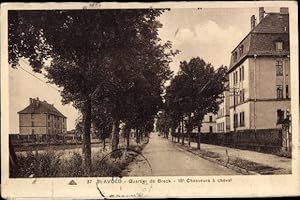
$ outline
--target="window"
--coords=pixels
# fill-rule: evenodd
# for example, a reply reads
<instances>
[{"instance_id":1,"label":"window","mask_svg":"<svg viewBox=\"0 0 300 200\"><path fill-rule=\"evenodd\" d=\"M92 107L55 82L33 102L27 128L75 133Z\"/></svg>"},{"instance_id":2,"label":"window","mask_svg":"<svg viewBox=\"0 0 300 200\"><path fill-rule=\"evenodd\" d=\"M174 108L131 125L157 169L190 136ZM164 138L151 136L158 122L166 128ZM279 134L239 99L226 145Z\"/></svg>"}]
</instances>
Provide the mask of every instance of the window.
<instances>
[{"instance_id":1,"label":"window","mask_svg":"<svg viewBox=\"0 0 300 200\"><path fill-rule=\"evenodd\" d=\"M48 127L52 126L51 125L49 121L48 122Z\"/></svg>"},{"instance_id":2,"label":"window","mask_svg":"<svg viewBox=\"0 0 300 200\"><path fill-rule=\"evenodd\" d=\"M34 119L34 114L32 113L31 115L31 119Z\"/></svg>"},{"instance_id":3,"label":"window","mask_svg":"<svg viewBox=\"0 0 300 200\"><path fill-rule=\"evenodd\" d=\"M238 114L234 114L234 123L233 127L235 128L238 127Z\"/></svg>"},{"instance_id":4,"label":"window","mask_svg":"<svg viewBox=\"0 0 300 200\"><path fill-rule=\"evenodd\" d=\"M32 121L31 124L32 127L34 127L34 121Z\"/></svg>"},{"instance_id":5,"label":"window","mask_svg":"<svg viewBox=\"0 0 300 200\"><path fill-rule=\"evenodd\" d=\"M233 74L233 83L235 86L235 71Z\"/></svg>"},{"instance_id":6,"label":"window","mask_svg":"<svg viewBox=\"0 0 300 200\"><path fill-rule=\"evenodd\" d=\"M240 125L241 127L245 126L244 112L241 112L240 115Z\"/></svg>"},{"instance_id":7,"label":"window","mask_svg":"<svg viewBox=\"0 0 300 200\"><path fill-rule=\"evenodd\" d=\"M234 93L234 105L236 105L240 102L238 102L239 97L237 93Z\"/></svg>"},{"instance_id":8,"label":"window","mask_svg":"<svg viewBox=\"0 0 300 200\"><path fill-rule=\"evenodd\" d=\"M281 85L277 85L276 87L277 99L282 99L283 97L283 86Z\"/></svg>"},{"instance_id":9,"label":"window","mask_svg":"<svg viewBox=\"0 0 300 200\"><path fill-rule=\"evenodd\" d=\"M245 99L244 94L244 90L243 88L240 92L240 103L244 102Z\"/></svg>"},{"instance_id":10,"label":"window","mask_svg":"<svg viewBox=\"0 0 300 200\"><path fill-rule=\"evenodd\" d=\"M32 134L35 134L35 132L33 128L32 130Z\"/></svg>"},{"instance_id":11,"label":"window","mask_svg":"<svg viewBox=\"0 0 300 200\"><path fill-rule=\"evenodd\" d=\"M213 127L211 126L209 126L209 132L212 133L213 131Z\"/></svg>"},{"instance_id":12,"label":"window","mask_svg":"<svg viewBox=\"0 0 300 200\"><path fill-rule=\"evenodd\" d=\"M275 46L277 51L283 50L283 42L281 41L277 41L276 43L275 41Z\"/></svg>"},{"instance_id":13,"label":"window","mask_svg":"<svg viewBox=\"0 0 300 200\"><path fill-rule=\"evenodd\" d=\"M212 122L212 116L209 116L209 122Z\"/></svg>"},{"instance_id":14,"label":"window","mask_svg":"<svg viewBox=\"0 0 300 200\"><path fill-rule=\"evenodd\" d=\"M242 78L241 80L242 77L241 72L241 68L239 68L239 79L241 82Z\"/></svg>"},{"instance_id":15,"label":"window","mask_svg":"<svg viewBox=\"0 0 300 200\"><path fill-rule=\"evenodd\" d=\"M243 45L241 45L239 51L240 49L240 57L243 53L243 47L244 49Z\"/></svg>"},{"instance_id":16,"label":"window","mask_svg":"<svg viewBox=\"0 0 300 200\"><path fill-rule=\"evenodd\" d=\"M236 80L235 82L237 85L238 81L238 71L234 72L236 73Z\"/></svg>"},{"instance_id":17,"label":"window","mask_svg":"<svg viewBox=\"0 0 300 200\"><path fill-rule=\"evenodd\" d=\"M282 124L282 123L284 119L284 111L280 109L278 109L277 112L277 124Z\"/></svg>"},{"instance_id":18,"label":"window","mask_svg":"<svg viewBox=\"0 0 300 200\"><path fill-rule=\"evenodd\" d=\"M244 80L244 66L242 66L241 69L241 80Z\"/></svg>"},{"instance_id":19,"label":"window","mask_svg":"<svg viewBox=\"0 0 300 200\"><path fill-rule=\"evenodd\" d=\"M222 123L219 123L217 124L218 132L220 132L224 131L223 126L224 128L223 124L224 125L223 121Z\"/></svg>"},{"instance_id":20,"label":"window","mask_svg":"<svg viewBox=\"0 0 300 200\"><path fill-rule=\"evenodd\" d=\"M237 52L234 52L233 55L233 62L236 62L237 60Z\"/></svg>"},{"instance_id":21,"label":"window","mask_svg":"<svg viewBox=\"0 0 300 200\"><path fill-rule=\"evenodd\" d=\"M48 114L48 119L50 119L50 114Z\"/></svg>"},{"instance_id":22,"label":"window","mask_svg":"<svg viewBox=\"0 0 300 200\"><path fill-rule=\"evenodd\" d=\"M283 61L279 60L277 60L276 63L276 76L282 76L283 74Z\"/></svg>"},{"instance_id":23,"label":"window","mask_svg":"<svg viewBox=\"0 0 300 200\"><path fill-rule=\"evenodd\" d=\"M287 84L286 86L286 97L288 100L289 96L289 88Z\"/></svg>"}]
</instances>

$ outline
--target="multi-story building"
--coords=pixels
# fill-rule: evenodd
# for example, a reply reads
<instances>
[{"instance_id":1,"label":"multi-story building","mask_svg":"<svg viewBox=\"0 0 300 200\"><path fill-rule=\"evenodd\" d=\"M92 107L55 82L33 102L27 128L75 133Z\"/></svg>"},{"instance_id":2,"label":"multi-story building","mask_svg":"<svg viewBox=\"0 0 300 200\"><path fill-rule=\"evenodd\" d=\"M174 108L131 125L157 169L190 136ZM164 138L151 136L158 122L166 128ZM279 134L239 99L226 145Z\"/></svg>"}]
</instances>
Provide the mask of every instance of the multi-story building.
<instances>
[{"instance_id":1,"label":"multi-story building","mask_svg":"<svg viewBox=\"0 0 300 200\"><path fill-rule=\"evenodd\" d=\"M223 93L221 101L222 101L219 105L219 109L216 118L216 132L229 132L230 130L230 126L229 109L229 91L227 90L226 89ZM225 84L225 88L227 88L229 83L228 80Z\"/></svg>"},{"instance_id":2,"label":"multi-story building","mask_svg":"<svg viewBox=\"0 0 300 200\"><path fill-rule=\"evenodd\" d=\"M209 113L205 115L202 122L200 130L201 133L215 133L216 131L216 115L212 113Z\"/></svg>"},{"instance_id":3,"label":"multi-story building","mask_svg":"<svg viewBox=\"0 0 300 200\"><path fill-rule=\"evenodd\" d=\"M47 134L47 135L62 134L66 133L67 125L67 118L59 111L55 108L53 104L49 104L45 101L40 101L39 98L33 99L35 98L29 98L29 105L24 109L18 112L19 116L19 129L20 133L25 135L34 134L40 135Z\"/></svg>"},{"instance_id":4,"label":"multi-story building","mask_svg":"<svg viewBox=\"0 0 300 200\"><path fill-rule=\"evenodd\" d=\"M280 8L280 12L274 13L265 13L264 8L259 8L259 22L256 26L256 20L254 14L251 18L251 30L241 42L236 47L232 52L231 61L229 69L229 79L230 105L230 130L257 129L271 129L278 128L290 107L290 70L289 19L288 8Z\"/></svg>"}]
</instances>

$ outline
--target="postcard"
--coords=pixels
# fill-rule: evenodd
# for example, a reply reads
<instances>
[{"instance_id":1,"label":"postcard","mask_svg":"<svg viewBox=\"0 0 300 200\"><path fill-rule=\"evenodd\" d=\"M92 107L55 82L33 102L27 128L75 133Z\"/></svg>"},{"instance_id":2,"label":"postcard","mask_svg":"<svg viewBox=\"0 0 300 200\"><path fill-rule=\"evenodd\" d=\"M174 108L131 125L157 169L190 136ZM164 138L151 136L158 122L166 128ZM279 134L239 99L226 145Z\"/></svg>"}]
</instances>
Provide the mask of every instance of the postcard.
<instances>
[{"instance_id":1,"label":"postcard","mask_svg":"<svg viewBox=\"0 0 300 200\"><path fill-rule=\"evenodd\" d=\"M297 2L292 1L247 1L241 2L179 2L131 3L1 3L1 189L3 198L12 199L38 198L65 199L83 199L217 197L271 197L300 195L299 77Z\"/></svg>"}]
</instances>

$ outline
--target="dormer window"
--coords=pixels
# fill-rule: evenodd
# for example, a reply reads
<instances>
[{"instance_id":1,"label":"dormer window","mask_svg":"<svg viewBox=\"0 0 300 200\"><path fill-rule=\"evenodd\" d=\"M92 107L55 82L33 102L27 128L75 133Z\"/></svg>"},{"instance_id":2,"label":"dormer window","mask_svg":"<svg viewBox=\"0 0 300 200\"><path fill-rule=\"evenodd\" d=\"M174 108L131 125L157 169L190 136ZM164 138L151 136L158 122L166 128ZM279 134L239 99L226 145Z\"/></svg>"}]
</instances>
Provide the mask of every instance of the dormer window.
<instances>
[{"instance_id":1,"label":"dormer window","mask_svg":"<svg viewBox=\"0 0 300 200\"><path fill-rule=\"evenodd\" d=\"M276 41L275 44L276 51L280 51L283 50L283 42L281 41Z\"/></svg>"},{"instance_id":2,"label":"dormer window","mask_svg":"<svg viewBox=\"0 0 300 200\"><path fill-rule=\"evenodd\" d=\"M233 55L233 61L236 62L237 60L237 52L234 52Z\"/></svg>"},{"instance_id":3,"label":"dormer window","mask_svg":"<svg viewBox=\"0 0 300 200\"><path fill-rule=\"evenodd\" d=\"M240 56L243 55L243 51L244 47L242 44L239 49L240 53Z\"/></svg>"}]
</instances>

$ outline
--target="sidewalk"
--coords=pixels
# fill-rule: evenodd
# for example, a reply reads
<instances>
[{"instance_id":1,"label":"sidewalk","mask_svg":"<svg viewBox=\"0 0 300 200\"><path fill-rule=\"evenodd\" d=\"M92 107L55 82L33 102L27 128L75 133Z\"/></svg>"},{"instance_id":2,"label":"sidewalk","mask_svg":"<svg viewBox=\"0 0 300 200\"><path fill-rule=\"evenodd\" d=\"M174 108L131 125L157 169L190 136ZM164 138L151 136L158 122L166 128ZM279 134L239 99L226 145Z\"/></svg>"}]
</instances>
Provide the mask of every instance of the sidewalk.
<instances>
[{"instance_id":1,"label":"sidewalk","mask_svg":"<svg viewBox=\"0 0 300 200\"><path fill-rule=\"evenodd\" d=\"M217 162L221 162L226 164L228 163L237 166L237 167L246 169L248 171L252 171L258 174L287 174L291 173L292 164L291 159L270 154L262 153L253 151L237 149L228 147L201 143L200 148L202 149L200 150L197 149L197 142L191 142L191 147L188 147L188 143L189 142L185 141L185 145L183 147L180 143L176 143L178 147L184 148L184 149L196 154L202 157L214 158Z\"/></svg>"}]
</instances>

